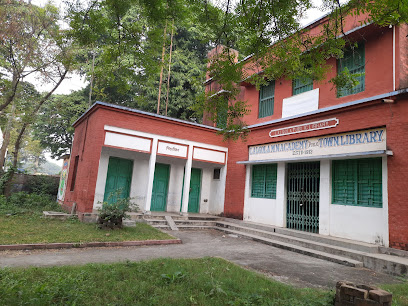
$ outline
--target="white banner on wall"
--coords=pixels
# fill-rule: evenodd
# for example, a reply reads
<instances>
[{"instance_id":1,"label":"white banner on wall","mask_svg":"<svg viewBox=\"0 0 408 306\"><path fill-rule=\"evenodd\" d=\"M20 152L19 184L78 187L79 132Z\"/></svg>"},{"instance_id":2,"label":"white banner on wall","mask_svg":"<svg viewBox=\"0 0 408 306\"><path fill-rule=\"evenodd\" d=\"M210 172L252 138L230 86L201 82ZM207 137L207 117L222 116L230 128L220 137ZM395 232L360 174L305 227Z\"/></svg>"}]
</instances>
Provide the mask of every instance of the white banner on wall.
<instances>
[{"instance_id":1,"label":"white banner on wall","mask_svg":"<svg viewBox=\"0 0 408 306\"><path fill-rule=\"evenodd\" d=\"M117 133L110 132L106 132L104 145L105 144L106 145L124 148L139 151L146 152L150 152L151 146L151 139L150 139Z\"/></svg>"},{"instance_id":2,"label":"white banner on wall","mask_svg":"<svg viewBox=\"0 0 408 306\"><path fill-rule=\"evenodd\" d=\"M318 137L294 140L293 141L279 142L249 147L249 161L257 160L280 159L286 159L291 157L304 156L319 156L337 154L358 153L372 151L386 150L386 130L383 128L374 129L337 134Z\"/></svg>"},{"instance_id":3,"label":"white banner on wall","mask_svg":"<svg viewBox=\"0 0 408 306\"><path fill-rule=\"evenodd\" d=\"M226 154L225 152L195 147L194 146L193 155L193 159L195 160L199 160L217 163L225 164Z\"/></svg>"}]
</instances>

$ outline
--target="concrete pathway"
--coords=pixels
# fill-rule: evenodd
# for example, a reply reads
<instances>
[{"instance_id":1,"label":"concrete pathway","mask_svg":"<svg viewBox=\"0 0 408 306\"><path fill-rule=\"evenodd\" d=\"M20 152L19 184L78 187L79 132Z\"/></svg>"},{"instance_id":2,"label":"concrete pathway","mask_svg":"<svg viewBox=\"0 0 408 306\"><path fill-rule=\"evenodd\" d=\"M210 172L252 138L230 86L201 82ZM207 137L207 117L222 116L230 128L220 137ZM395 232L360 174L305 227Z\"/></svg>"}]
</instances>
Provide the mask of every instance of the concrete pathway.
<instances>
[{"instance_id":1,"label":"concrete pathway","mask_svg":"<svg viewBox=\"0 0 408 306\"><path fill-rule=\"evenodd\" d=\"M215 230L208 230L204 231L181 231L168 233L183 240L183 244L177 245L129 247L94 248L53 250L13 251L0 251L0 267L22 267L35 266L40 267L62 265L77 265L89 263L103 263L123 261L127 260L136 261L167 257L174 258L198 258L206 256L216 256L224 258L246 268L255 270L279 281L301 287L310 287L333 288L338 280L345 280L357 283L374 285L378 284L399 282L398 279L386 274L379 273L363 268L352 268L265 245L257 242L231 235L227 235Z\"/></svg>"}]
</instances>

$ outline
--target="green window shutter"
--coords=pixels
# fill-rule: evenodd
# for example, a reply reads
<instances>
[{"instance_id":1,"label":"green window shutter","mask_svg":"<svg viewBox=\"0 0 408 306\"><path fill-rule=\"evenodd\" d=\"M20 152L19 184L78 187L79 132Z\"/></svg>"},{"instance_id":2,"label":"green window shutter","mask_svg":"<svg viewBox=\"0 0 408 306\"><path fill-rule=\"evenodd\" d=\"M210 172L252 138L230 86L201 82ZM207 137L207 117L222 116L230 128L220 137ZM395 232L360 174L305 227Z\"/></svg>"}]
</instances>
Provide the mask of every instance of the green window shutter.
<instances>
[{"instance_id":1,"label":"green window shutter","mask_svg":"<svg viewBox=\"0 0 408 306\"><path fill-rule=\"evenodd\" d=\"M295 95L308 91L313 90L313 80L310 78L299 79L301 78L293 80L293 87L292 85L293 91L293 95Z\"/></svg>"},{"instance_id":2,"label":"green window shutter","mask_svg":"<svg viewBox=\"0 0 408 306\"><path fill-rule=\"evenodd\" d=\"M264 191L265 168L264 165L254 165L252 171L252 188L251 195L252 197L256 197L258 198L263 197Z\"/></svg>"},{"instance_id":3,"label":"green window shutter","mask_svg":"<svg viewBox=\"0 0 408 306\"><path fill-rule=\"evenodd\" d=\"M354 160L337 160L333 162L333 203L338 204L344 204L353 205L355 202L355 198L356 194L355 189L355 172L356 164Z\"/></svg>"},{"instance_id":4,"label":"green window shutter","mask_svg":"<svg viewBox=\"0 0 408 306\"><path fill-rule=\"evenodd\" d=\"M277 164L269 164L267 165L254 165L252 168L252 178L251 197L258 198L276 198L276 192L277 170Z\"/></svg>"},{"instance_id":5,"label":"green window shutter","mask_svg":"<svg viewBox=\"0 0 408 306\"><path fill-rule=\"evenodd\" d=\"M338 61L338 71L339 73L343 71L347 68L350 74L362 74L356 78L359 83L355 87L351 88L338 88L337 94L340 97L349 95L364 91L365 89L365 50L364 43L359 43L358 47L352 50L348 50L344 52L344 57Z\"/></svg>"},{"instance_id":6,"label":"green window shutter","mask_svg":"<svg viewBox=\"0 0 408 306\"><path fill-rule=\"evenodd\" d=\"M259 118L261 118L273 115L274 107L274 100L275 84L274 80L267 85L261 87L259 97Z\"/></svg>"},{"instance_id":7,"label":"green window shutter","mask_svg":"<svg viewBox=\"0 0 408 306\"><path fill-rule=\"evenodd\" d=\"M377 159L373 159L361 160L358 165L358 195L357 204L363 206L382 207L382 163L381 158Z\"/></svg>"},{"instance_id":8,"label":"green window shutter","mask_svg":"<svg viewBox=\"0 0 408 306\"><path fill-rule=\"evenodd\" d=\"M347 160L337 160L332 162L332 200L333 204L353 205L371 207L382 207L382 162L381 158L371 158L369 159Z\"/></svg>"},{"instance_id":9,"label":"green window shutter","mask_svg":"<svg viewBox=\"0 0 408 306\"><path fill-rule=\"evenodd\" d=\"M277 173L277 166L278 165L275 164L271 165L266 165L266 171L265 190L265 198L271 198L276 199L276 193Z\"/></svg>"}]
</instances>

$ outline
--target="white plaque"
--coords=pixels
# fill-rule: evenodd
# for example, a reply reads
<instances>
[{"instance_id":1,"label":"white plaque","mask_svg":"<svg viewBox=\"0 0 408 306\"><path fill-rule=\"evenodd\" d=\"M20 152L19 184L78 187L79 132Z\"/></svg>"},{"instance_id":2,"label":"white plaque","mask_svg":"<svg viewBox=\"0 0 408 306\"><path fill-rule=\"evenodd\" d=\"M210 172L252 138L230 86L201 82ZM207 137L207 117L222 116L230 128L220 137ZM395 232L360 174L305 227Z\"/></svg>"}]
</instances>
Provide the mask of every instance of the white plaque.
<instances>
[{"instance_id":1,"label":"white plaque","mask_svg":"<svg viewBox=\"0 0 408 306\"><path fill-rule=\"evenodd\" d=\"M146 152L150 152L151 146L151 139L122 134L109 132L106 132L104 145L108 145L111 146L124 148L133 150Z\"/></svg>"},{"instance_id":2,"label":"white plaque","mask_svg":"<svg viewBox=\"0 0 408 306\"><path fill-rule=\"evenodd\" d=\"M158 144L158 149L157 153L160 154L178 157L185 158L187 158L187 154L188 148L186 145L176 144L167 142L159 141Z\"/></svg>"},{"instance_id":3,"label":"white plaque","mask_svg":"<svg viewBox=\"0 0 408 306\"><path fill-rule=\"evenodd\" d=\"M224 152L207 149L202 148L194 147L193 155L193 159L198 160L225 164L225 159L226 153Z\"/></svg>"}]
</instances>

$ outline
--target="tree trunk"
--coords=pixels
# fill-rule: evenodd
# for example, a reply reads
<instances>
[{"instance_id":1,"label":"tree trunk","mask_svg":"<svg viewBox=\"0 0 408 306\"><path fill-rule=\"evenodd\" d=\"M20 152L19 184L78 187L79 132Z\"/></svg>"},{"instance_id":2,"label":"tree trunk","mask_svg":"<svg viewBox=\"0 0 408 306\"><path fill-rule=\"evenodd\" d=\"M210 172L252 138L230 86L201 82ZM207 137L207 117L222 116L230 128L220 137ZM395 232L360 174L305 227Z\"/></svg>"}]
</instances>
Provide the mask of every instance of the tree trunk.
<instances>
[{"instance_id":1,"label":"tree trunk","mask_svg":"<svg viewBox=\"0 0 408 306\"><path fill-rule=\"evenodd\" d=\"M13 101L16 94L18 85L20 81L19 75L16 73L18 72L14 72L11 86L11 90L10 92L6 94L5 101L1 106L0 104L0 112L4 109Z\"/></svg>"},{"instance_id":2,"label":"tree trunk","mask_svg":"<svg viewBox=\"0 0 408 306\"><path fill-rule=\"evenodd\" d=\"M10 140L10 132L12 128L15 114L15 107L16 109L15 103L13 103L11 112L8 117L6 127L4 131L3 137L3 141L2 145L0 149L0 175L4 175L4 169L6 156L7 148L9 144Z\"/></svg>"},{"instance_id":3,"label":"tree trunk","mask_svg":"<svg viewBox=\"0 0 408 306\"><path fill-rule=\"evenodd\" d=\"M27 121L23 123L22 127L19 132L18 136L14 145L13 160L13 164L10 170L10 174L6 183L5 184L4 194L9 197L11 193L11 184L14 174L15 169L17 168L18 156L21 144L22 139L26 130L31 123ZM63 74L61 74L59 80L51 91L46 94L39 102L30 115L29 116L31 122L35 117L41 107L48 99L58 87L62 82L65 78L69 70L67 67Z\"/></svg>"}]
</instances>

